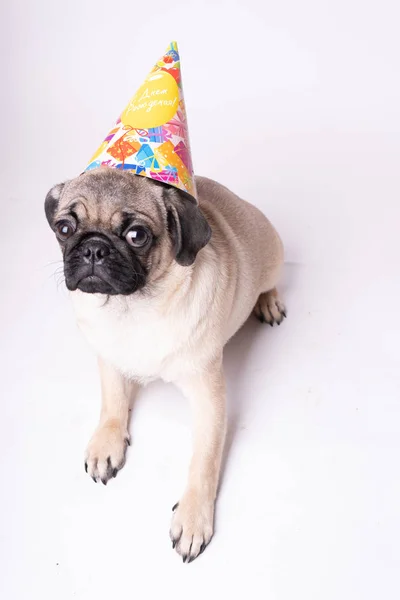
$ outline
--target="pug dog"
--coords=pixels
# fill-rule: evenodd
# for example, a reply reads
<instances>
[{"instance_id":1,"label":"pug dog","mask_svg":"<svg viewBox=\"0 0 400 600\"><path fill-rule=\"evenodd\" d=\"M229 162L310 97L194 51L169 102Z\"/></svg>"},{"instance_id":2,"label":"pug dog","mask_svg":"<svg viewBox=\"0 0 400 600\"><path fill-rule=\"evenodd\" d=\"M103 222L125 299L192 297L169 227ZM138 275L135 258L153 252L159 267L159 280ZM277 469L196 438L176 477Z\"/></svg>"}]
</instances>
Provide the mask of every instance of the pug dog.
<instances>
[{"instance_id":1,"label":"pug dog","mask_svg":"<svg viewBox=\"0 0 400 600\"><path fill-rule=\"evenodd\" d=\"M196 177L198 204L186 193L162 183L109 167L100 167L50 189L45 201L46 216L62 250L66 286L70 291L79 326L98 357L102 395L100 420L86 450L85 469L94 480L106 484L123 466L130 439L128 420L132 400L140 387L157 378L174 383L191 402L194 419L193 450L185 492L173 509L170 535L173 546L185 562L190 562L203 552L213 536L214 513L226 427L226 400L222 358L224 346L253 311L261 322L279 325L287 314L276 288L283 262L283 246L275 229L259 210L216 182L202 177Z\"/></svg>"}]
</instances>

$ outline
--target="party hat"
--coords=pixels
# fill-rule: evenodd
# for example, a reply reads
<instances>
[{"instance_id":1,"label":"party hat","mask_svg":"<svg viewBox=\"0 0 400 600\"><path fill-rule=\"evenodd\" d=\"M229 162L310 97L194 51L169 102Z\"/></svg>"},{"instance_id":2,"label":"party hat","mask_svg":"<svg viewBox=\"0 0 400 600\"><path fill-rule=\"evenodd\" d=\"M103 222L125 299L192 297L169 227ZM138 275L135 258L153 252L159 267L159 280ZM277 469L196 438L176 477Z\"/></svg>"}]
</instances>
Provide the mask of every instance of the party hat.
<instances>
[{"instance_id":1,"label":"party hat","mask_svg":"<svg viewBox=\"0 0 400 600\"><path fill-rule=\"evenodd\" d=\"M120 169L166 183L185 191L196 199L196 190L192 164L180 66L180 59L176 41L171 43L163 56L156 64L91 159L86 171L103 166Z\"/></svg>"}]
</instances>

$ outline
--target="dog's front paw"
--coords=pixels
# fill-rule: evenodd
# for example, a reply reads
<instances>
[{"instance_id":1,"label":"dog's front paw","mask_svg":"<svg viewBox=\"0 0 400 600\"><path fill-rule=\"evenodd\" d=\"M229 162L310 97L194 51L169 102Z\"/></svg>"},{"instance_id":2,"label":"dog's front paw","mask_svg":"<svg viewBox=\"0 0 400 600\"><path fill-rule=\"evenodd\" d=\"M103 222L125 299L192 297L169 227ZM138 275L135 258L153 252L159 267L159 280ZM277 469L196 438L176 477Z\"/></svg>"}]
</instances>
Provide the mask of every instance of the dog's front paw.
<instances>
[{"instance_id":1,"label":"dog's front paw","mask_svg":"<svg viewBox=\"0 0 400 600\"><path fill-rule=\"evenodd\" d=\"M213 533L214 505L214 501L205 498L201 492L193 490L189 490L183 497L173 508L174 513L172 519L170 534L173 548L182 556L183 562L189 563L202 553L211 540Z\"/></svg>"},{"instance_id":2,"label":"dog's front paw","mask_svg":"<svg viewBox=\"0 0 400 600\"><path fill-rule=\"evenodd\" d=\"M122 428L120 423L116 420L109 420L97 428L88 445L85 456L85 470L96 483L100 479L105 486L109 479L116 476L118 472L123 466L125 462L126 448L130 444L130 440L128 432Z\"/></svg>"}]
</instances>

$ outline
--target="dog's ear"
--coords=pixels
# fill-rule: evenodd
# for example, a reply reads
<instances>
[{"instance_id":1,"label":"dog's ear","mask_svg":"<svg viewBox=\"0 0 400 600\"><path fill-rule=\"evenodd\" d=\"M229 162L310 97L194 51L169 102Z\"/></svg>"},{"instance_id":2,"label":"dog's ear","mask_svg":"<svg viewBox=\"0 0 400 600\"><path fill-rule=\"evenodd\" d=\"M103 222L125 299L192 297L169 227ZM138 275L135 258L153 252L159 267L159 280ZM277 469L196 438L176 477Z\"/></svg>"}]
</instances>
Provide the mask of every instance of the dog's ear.
<instances>
[{"instance_id":1,"label":"dog's ear","mask_svg":"<svg viewBox=\"0 0 400 600\"><path fill-rule=\"evenodd\" d=\"M198 253L209 241L211 237L211 229L207 221L202 212L191 196L176 188L164 186L163 196L167 210L168 229L172 242L176 260L181 266L189 266L193 264Z\"/></svg>"},{"instance_id":2,"label":"dog's ear","mask_svg":"<svg viewBox=\"0 0 400 600\"><path fill-rule=\"evenodd\" d=\"M45 201L45 214L51 228L53 228L54 224L54 218L58 208L59 200L64 189L65 183L54 185L47 194Z\"/></svg>"}]
</instances>

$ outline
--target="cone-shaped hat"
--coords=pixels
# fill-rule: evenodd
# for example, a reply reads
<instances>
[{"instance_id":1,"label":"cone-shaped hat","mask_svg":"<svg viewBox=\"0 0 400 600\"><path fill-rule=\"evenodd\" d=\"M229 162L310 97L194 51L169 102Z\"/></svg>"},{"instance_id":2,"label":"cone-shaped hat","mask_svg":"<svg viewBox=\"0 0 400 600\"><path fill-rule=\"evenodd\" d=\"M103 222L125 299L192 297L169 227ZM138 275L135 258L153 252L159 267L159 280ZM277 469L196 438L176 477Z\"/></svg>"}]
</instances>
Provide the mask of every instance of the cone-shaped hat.
<instances>
[{"instance_id":1,"label":"cone-shaped hat","mask_svg":"<svg viewBox=\"0 0 400 600\"><path fill-rule=\"evenodd\" d=\"M103 166L124 170L172 185L187 192L196 199L196 191L191 156L178 48L176 42L171 42L163 56L156 64L136 93L132 98L111 130L91 159L86 171Z\"/></svg>"}]
</instances>

